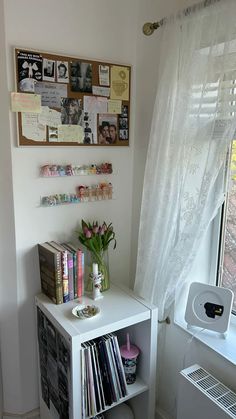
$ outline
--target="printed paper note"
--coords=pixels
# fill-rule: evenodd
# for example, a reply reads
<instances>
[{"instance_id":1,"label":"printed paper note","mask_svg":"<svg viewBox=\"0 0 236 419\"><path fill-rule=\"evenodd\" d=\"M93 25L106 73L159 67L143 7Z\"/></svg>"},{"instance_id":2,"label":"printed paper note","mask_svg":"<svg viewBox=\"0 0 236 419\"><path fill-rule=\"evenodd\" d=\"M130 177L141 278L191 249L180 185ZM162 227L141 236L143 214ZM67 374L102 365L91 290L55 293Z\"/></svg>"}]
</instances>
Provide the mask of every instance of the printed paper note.
<instances>
[{"instance_id":1,"label":"printed paper note","mask_svg":"<svg viewBox=\"0 0 236 419\"><path fill-rule=\"evenodd\" d=\"M110 89L109 87L93 86L92 87L92 91L93 95L109 97L110 95Z\"/></svg>"},{"instance_id":2,"label":"printed paper note","mask_svg":"<svg viewBox=\"0 0 236 419\"><path fill-rule=\"evenodd\" d=\"M122 114L121 113L122 101L120 100L108 100L108 113Z\"/></svg>"},{"instance_id":3,"label":"printed paper note","mask_svg":"<svg viewBox=\"0 0 236 419\"><path fill-rule=\"evenodd\" d=\"M27 112L40 113L41 111L41 96L36 94L11 92L11 110L14 112Z\"/></svg>"},{"instance_id":4,"label":"printed paper note","mask_svg":"<svg viewBox=\"0 0 236 419\"><path fill-rule=\"evenodd\" d=\"M60 126L61 124L61 113L50 108L46 106L43 106L41 107L42 111L40 115L39 113L39 117L38 119L40 124L51 126L49 127L57 128L59 124Z\"/></svg>"},{"instance_id":5,"label":"printed paper note","mask_svg":"<svg viewBox=\"0 0 236 419\"><path fill-rule=\"evenodd\" d=\"M103 97L85 96L84 97L84 111L90 113L107 113L107 98Z\"/></svg>"},{"instance_id":6,"label":"printed paper note","mask_svg":"<svg viewBox=\"0 0 236 419\"><path fill-rule=\"evenodd\" d=\"M41 95L41 102L42 106L47 106L51 108L61 108L61 97L66 98L67 96L67 84L57 83L44 82L38 83L38 81L35 85L35 93L37 93Z\"/></svg>"},{"instance_id":7,"label":"printed paper note","mask_svg":"<svg viewBox=\"0 0 236 419\"><path fill-rule=\"evenodd\" d=\"M46 141L46 126L39 123L38 118L39 114L37 113L22 113L21 115L22 127L22 135L28 139L35 141Z\"/></svg>"},{"instance_id":8,"label":"printed paper note","mask_svg":"<svg viewBox=\"0 0 236 419\"><path fill-rule=\"evenodd\" d=\"M109 66L105 65L99 65L99 84L102 86L108 86L110 85L109 76Z\"/></svg>"},{"instance_id":9,"label":"printed paper note","mask_svg":"<svg viewBox=\"0 0 236 419\"><path fill-rule=\"evenodd\" d=\"M129 68L121 66L112 66L111 69L111 96L110 94L111 99L129 100Z\"/></svg>"},{"instance_id":10,"label":"printed paper note","mask_svg":"<svg viewBox=\"0 0 236 419\"><path fill-rule=\"evenodd\" d=\"M83 128L79 125L62 125L58 126L58 141L61 142L70 142L83 143L84 136L84 132Z\"/></svg>"}]
</instances>

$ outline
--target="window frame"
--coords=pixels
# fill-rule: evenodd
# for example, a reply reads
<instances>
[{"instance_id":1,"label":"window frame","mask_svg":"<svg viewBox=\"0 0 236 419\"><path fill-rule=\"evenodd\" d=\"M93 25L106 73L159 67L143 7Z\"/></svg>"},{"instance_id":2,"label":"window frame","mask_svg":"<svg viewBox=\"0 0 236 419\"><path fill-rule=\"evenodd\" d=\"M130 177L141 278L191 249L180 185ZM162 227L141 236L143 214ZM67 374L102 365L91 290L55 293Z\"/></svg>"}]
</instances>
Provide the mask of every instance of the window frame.
<instances>
[{"instance_id":1,"label":"window frame","mask_svg":"<svg viewBox=\"0 0 236 419\"><path fill-rule=\"evenodd\" d=\"M220 210L218 218L219 229L218 236L218 248L216 265L216 285L220 287L222 286L223 278L223 269L224 253L225 245L226 227L226 223L228 204L229 198L230 192L229 194L230 174L231 165L232 151L232 145L234 140L233 138L227 152L224 172L225 174L225 198ZM231 313L236 317L236 310L234 308Z\"/></svg>"}]
</instances>

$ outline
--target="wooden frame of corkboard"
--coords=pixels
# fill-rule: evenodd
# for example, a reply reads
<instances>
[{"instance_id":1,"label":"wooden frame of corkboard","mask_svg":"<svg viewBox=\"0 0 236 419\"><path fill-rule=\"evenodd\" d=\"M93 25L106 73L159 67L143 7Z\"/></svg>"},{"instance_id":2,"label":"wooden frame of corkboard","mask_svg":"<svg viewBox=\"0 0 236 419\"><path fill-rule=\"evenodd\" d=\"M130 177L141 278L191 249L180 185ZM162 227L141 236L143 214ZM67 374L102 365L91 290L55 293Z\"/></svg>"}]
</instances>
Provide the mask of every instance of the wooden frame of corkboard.
<instances>
[{"instance_id":1,"label":"wooden frame of corkboard","mask_svg":"<svg viewBox=\"0 0 236 419\"><path fill-rule=\"evenodd\" d=\"M17 117L18 127L18 146L25 146L128 146L130 133L130 98L131 76L131 66L101 61L95 61L79 57L56 54L22 48L14 48L15 64L16 91L29 94L41 94L42 107L47 106L52 111L56 111L59 116L61 123L58 128L43 124L37 125L37 115L28 113L24 114L19 111ZM116 106L121 107L121 113L98 112L92 107L93 112L85 112L84 103L92 100L87 97L92 97L101 105L104 112L104 102L113 106L113 112L117 112ZM77 119L72 117L72 106L77 107ZM76 136L72 138L71 130L76 132ZM60 74L58 68L62 64Z\"/></svg>"}]
</instances>

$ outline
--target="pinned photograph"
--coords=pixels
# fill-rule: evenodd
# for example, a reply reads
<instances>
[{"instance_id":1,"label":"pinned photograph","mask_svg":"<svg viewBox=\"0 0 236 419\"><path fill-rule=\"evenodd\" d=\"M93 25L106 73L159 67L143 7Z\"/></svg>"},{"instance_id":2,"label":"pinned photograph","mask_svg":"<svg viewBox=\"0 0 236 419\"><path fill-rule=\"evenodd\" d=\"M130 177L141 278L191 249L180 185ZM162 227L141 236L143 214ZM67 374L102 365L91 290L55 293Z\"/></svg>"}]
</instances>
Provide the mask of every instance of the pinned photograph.
<instances>
[{"instance_id":1,"label":"pinned photograph","mask_svg":"<svg viewBox=\"0 0 236 419\"><path fill-rule=\"evenodd\" d=\"M55 80L55 61L48 59L44 58L43 61L43 80L46 81L50 81L54 82Z\"/></svg>"},{"instance_id":2,"label":"pinned photograph","mask_svg":"<svg viewBox=\"0 0 236 419\"><path fill-rule=\"evenodd\" d=\"M49 142L57 142L58 140L58 128L54 127L50 127L49 125L48 130L48 138Z\"/></svg>"},{"instance_id":3,"label":"pinned photograph","mask_svg":"<svg viewBox=\"0 0 236 419\"><path fill-rule=\"evenodd\" d=\"M38 54L20 51L19 51L17 55L18 73L18 77L19 87L20 91L27 92L34 92L34 86L36 81L42 81L42 57Z\"/></svg>"},{"instance_id":4,"label":"pinned photograph","mask_svg":"<svg viewBox=\"0 0 236 419\"><path fill-rule=\"evenodd\" d=\"M128 129L128 118L120 118L119 121L119 129Z\"/></svg>"},{"instance_id":5,"label":"pinned photograph","mask_svg":"<svg viewBox=\"0 0 236 419\"><path fill-rule=\"evenodd\" d=\"M119 130L119 139L122 140L128 140L128 130L124 130L126 129L122 130Z\"/></svg>"},{"instance_id":6,"label":"pinned photograph","mask_svg":"<svg viewBox=\"0 0 236 419\"><path fill-rule=\"evenodd\" d=\"M71 91L76 92L81 92L92 93L92 64L87 63L79 61L73 61L75 62L71 62L70 66L71 76L70 83Z\"/></svg>"},{"instance_id":7,"label":"pinned photograph","mask_svg":"<svg viewBox=\"0 0 236 419\"><path fill-rule=\"evenodd\" d=\"M83 117L82 124L84 131L84 138L83 143L86 144L92 144L97 143L97 118L96 114L85 112L83 112Z\"/></svg>"},{"instance_id":8,"label":"pinned photograph","mask_svg":"<svg viewBox=\"0 0 236 419\"><path fill-rule=\"evenodd\" d=\"M57 82L62 83L67 83L69 82L69 78L68 63L67 61L57 61Z\"/></svg>"},{"instance_id":9,"label":"pinned photograph","mask_svg":"<svg viewBox=\"0 0 236 419\"><path fill-rule=\"evenodd\" d=\"M62 124L71 125L81 125L82 123L82 111L81 100L70 98L63 98L61 101L61 118Z\"/></svg>"},{"instance_id":10,"label":"pinned photograph","mask_svg":"<svg viewBox=\"0 0 236 419\"><path fill-rule=\"evenodd\" d=\"M98 119L98 143L101 144L113 144L117 142L117 116L113 114L99 114Z\"/></svg>"},{"instance_id":11,"label":"pinned photograph","mask_svg":"<svg viewBox=\"0 0 236 419\"><path fill-rule=\"evenodd\" d=\"M122 108L121 117L128 117L128 105L122 105Z\"/></svg>"}]
</instances>

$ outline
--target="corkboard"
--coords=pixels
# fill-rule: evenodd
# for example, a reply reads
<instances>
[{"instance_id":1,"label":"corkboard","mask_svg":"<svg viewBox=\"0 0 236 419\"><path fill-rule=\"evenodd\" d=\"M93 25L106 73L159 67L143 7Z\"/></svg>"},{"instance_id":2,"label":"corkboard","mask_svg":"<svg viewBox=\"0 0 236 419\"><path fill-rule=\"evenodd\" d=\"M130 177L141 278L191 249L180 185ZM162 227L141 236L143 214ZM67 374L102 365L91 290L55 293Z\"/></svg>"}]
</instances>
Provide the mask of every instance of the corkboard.
<instances>
[{"instance_id":1,"label":"corkboard","mask_svg":"<svg viewBox=\"0 0 236 419\"><path fill-rule=\"evenodd\" d=\"M130 100L131 70L130 66L99 61L94 61L78 57L47 53L39 51L15 48L15 58L16 92L40 95L41 99L42 110L46 112L47 118L43 118L42 114L17 112L18 125L18 146L128 146L130 131ZM48 119L48 114L53 115L53 119Z\"/></svg>"}]
</instances>

